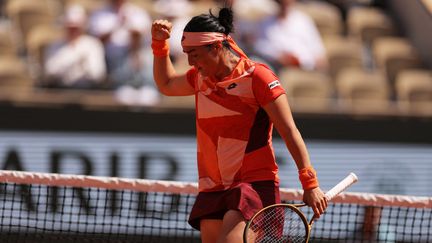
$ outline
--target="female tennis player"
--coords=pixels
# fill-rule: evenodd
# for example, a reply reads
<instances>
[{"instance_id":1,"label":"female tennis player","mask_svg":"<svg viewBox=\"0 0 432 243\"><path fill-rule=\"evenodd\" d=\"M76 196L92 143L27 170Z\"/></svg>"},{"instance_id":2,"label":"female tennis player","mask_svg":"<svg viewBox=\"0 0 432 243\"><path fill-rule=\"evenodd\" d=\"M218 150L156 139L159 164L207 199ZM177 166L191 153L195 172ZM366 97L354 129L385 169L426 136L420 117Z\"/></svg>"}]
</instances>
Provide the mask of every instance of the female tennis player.
<instances>
[{"instance_id":1,"label":"female tennis player","mask_svg":"<svg viewBox=\"0 0 432 243\"><path fill-rule=\"evenodd\" d=\"M305 144L293 120L285 92L277 78L265 65L250 60L229 35L233 28L233 11L225 6L216 17L212 12L193 17L185 27L181 43L184 51L187 55L191 69L183 74L176 74L169 56L168 39L170 35L172 24L165 20L155 20L152 25L152 46L154 57L154 79L161 93L170 96L196 95L197 154L199 181L199 192L189 218L190 225L201 231L202 243L218 242L216 243L242 242L242 235L246 223L257 211L265 206L280 202L278 170L272 146L272 128L274 124L283 139L297 166L304 191L303 201L311 207L317 216L323 213L327 206L327 201L318 184L316 173L311 164Z\"/></svg>"}]
</instances>

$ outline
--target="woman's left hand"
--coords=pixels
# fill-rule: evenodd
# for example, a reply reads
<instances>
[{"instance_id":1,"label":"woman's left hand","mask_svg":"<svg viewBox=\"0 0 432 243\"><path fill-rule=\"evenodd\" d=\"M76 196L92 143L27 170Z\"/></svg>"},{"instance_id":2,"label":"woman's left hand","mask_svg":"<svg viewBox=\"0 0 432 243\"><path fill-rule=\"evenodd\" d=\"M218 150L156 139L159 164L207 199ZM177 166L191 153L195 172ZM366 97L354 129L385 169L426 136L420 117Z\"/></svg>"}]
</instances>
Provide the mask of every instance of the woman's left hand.
<instances>
[{"instance_id":1,"label":"woman's left hand","mask_svg":"<svg viewBox=\"0 0 432 243\"><path fill-rule=\"evenodd\" d=\"M309 206L313 209L315 215L314 216L315 218L319 218L325 211L328 205L328 201L325 195L319 187L309 190L305 190L303 196L303 201Z\"/></svg>"}]
</instances>

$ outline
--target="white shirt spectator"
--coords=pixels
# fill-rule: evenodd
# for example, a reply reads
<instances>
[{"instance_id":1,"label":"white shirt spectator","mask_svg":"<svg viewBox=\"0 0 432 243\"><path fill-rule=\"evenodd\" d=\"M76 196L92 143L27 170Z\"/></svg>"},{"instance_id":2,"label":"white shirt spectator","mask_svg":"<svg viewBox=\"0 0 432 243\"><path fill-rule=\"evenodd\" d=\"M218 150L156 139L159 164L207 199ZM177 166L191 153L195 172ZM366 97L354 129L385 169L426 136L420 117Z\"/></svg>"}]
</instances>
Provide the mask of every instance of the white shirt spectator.
<instances>
[{"instance_id":1,"label":"white shirt spectator","mask_svg":"<svg viewBox=\"0 0 432 243\"><path fill-rule=\"evenodd\" d=\"M90 88L103 81L106 74L106 69L103 45L98 38L87 35L83 33L86 23L86 14L84 8L79 5L72 5L66 9L63 22L65 33L64 39L49 46L45 54L45 62L44 66L45 70L46 82L56 87L75 88Z\"/></svg>"},{"instance_id":2,"label":"white shirt spectator","mask_svg":"<svg viewBox=\"0 0 432 243\"><path fill-rule=\"evenodd\" d=\"M257 41L254 47L257 53L270 60L277 61L282 54L291 54L299 60L301 68L310 70L315 68L319 59L325 57L325 50L319 33L313 21L309 16L294 8L292 8L285 18L280 19L275 16L271 16L263 21L257 30L260 30Z\"/></svg>"},{"instance_id":3,"label":"white shirt spectator","mask_svg":"<svg viewBox=\"0 0 432 243\"><path fill-rule=\"evenodd\" d=\"M63 86L72 86L77 82L84 81L89 82L87 81L98 83L102 81L106 72L103 47L99 40L90 36L82 35L73 42L68 42L64 41L56 43L49 48L46 55L45 72L48 77L61 80Z\"/></svg>"}]
</instances>

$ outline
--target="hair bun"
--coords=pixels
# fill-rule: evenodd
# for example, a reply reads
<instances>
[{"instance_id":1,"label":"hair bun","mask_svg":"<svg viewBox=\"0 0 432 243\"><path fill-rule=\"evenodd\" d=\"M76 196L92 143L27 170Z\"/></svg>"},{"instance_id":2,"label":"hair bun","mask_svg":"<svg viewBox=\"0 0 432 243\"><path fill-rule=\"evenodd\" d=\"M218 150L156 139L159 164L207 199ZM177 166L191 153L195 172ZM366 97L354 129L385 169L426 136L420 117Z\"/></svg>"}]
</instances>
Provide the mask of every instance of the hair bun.
<instances>
[{"instance_id":1,"label":"hair bun","mask_svg":"<svg viewBox=\"0 0 432 243\"><path fill-rule=\"evenodd\" d=\"M225 8L221 8L219 12L219 16L218 19L220 23L225 29L225 34L228 34L232 32L233 28L233 12L231 8L223 7Z\"/></svg>"}]
</instances>

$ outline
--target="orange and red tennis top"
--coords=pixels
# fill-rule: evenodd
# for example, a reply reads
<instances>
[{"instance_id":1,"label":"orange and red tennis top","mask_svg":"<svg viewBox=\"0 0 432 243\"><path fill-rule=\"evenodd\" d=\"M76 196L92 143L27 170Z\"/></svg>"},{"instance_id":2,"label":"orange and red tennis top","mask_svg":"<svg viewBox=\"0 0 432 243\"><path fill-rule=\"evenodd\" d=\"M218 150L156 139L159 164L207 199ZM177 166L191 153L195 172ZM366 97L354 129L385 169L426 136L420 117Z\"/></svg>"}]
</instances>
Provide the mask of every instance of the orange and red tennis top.
<instances>
[{"instance_id":1,"label":"orange and red tennis top","mask_svg":"<svg viewBox=\"0 0 432 243\"><path fill-rule=\"evenodd\" d=\"M249 182L267 180L279 181L278 170L271 141L273 125L268 116L262 107L286 92L272 71L262 64L255 63L248 59L242 58L229 76L218 82L213 81L203 76L194 67L187 72L187 80L195 90L197 139L197 157L199 181L199 191L216 191L228 189L240 182Z\"/></svg>"}]
</instances>

